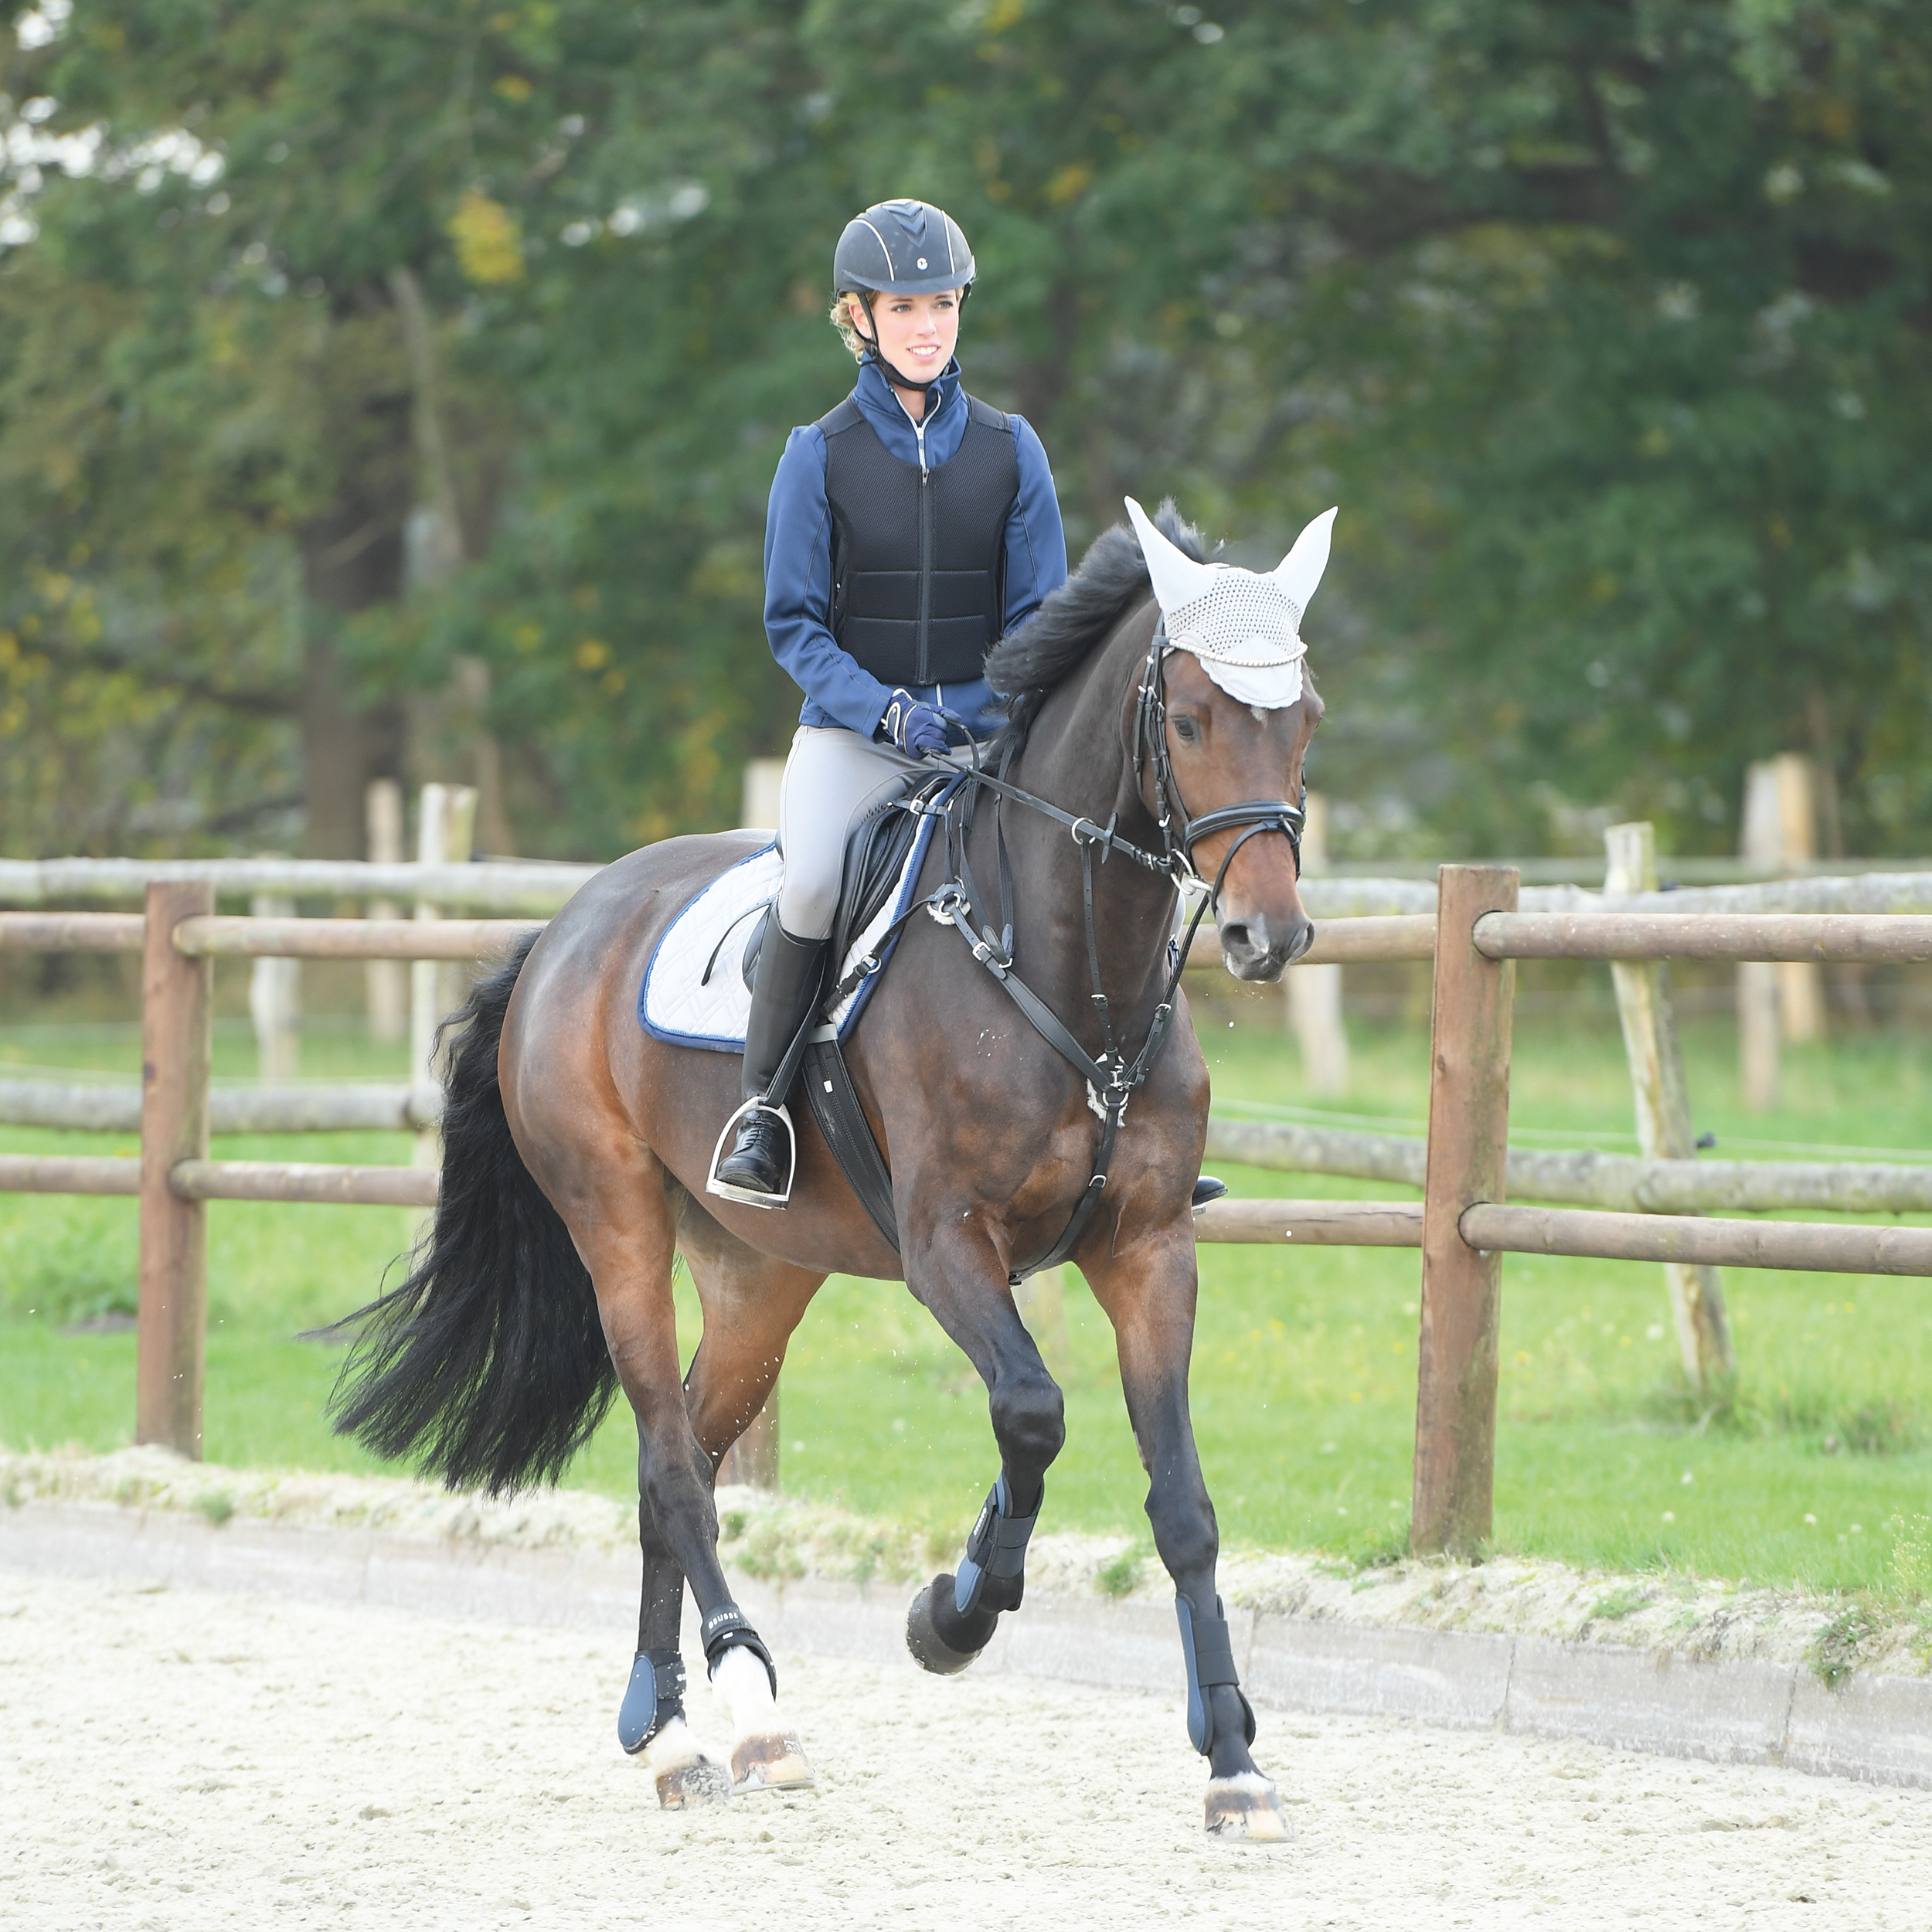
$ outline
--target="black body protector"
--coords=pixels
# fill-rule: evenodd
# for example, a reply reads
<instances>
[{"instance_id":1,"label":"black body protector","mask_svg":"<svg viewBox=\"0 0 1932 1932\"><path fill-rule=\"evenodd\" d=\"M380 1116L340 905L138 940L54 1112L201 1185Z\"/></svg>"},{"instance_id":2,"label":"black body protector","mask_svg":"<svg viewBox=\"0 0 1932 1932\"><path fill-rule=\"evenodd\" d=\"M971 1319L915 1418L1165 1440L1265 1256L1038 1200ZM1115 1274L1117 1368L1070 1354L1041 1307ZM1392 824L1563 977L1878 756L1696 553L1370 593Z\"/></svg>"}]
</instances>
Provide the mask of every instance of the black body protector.
<instances>
[{"instance_id":1,"label":"black body protector","mask_svg":"<svg viewBox=\"0 0 1932 1932\"><path fill-rule=\"evenodd\" d=\"M826 448L825 490L832 519L832 633L842 648L887 687L920 688L968 682L983 676L985 655L1004 629L1005 531L1019 488L1017 451L1009 419L979 400L968 396L968 420L961 444L950 460L934 468L905 462L889 452L851 397L819 421Z\"/></svg>"}]
</instances>

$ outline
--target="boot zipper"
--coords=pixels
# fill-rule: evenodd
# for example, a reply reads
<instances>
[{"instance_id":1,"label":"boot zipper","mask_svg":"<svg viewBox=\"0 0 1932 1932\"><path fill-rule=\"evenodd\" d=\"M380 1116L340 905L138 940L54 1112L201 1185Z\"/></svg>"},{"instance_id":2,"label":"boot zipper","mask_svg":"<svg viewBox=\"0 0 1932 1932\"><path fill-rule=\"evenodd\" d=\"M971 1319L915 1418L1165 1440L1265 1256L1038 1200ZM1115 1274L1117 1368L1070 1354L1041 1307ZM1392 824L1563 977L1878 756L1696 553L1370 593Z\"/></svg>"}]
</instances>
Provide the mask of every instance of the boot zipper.
<instances>
[{"instance_id":1,"label":"boot zipper","mask_svg":"<svg viewBox=\"0 0 1932 1932\"><path fill-rule=\"evenodd\" d=\"M923 687L931 682L929 661L930 611L933 532L930 474L924 444L925 423L922 421L915 426L920 471L919 505L920 559L915 683Z\"/></svg>"}]
</instances>

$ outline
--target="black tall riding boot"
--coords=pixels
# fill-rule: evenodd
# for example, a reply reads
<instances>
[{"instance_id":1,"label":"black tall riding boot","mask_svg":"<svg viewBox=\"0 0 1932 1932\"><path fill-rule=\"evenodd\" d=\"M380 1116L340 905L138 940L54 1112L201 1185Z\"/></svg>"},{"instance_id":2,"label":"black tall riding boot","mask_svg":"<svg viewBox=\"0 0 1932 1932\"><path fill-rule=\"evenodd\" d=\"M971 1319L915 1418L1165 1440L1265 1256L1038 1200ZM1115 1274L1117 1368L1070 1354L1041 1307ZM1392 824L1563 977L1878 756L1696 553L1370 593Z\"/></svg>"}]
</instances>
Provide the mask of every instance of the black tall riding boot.
<instances>
[{"instance_id":1,"label":"black tall riding boot","mask_svg":"<svg viewBox=\"0 0 1932 1932\"><path fill-rule=\"evenodd\" d=\"M767 1099L775 1107L787 1097L770 1090L783 1058L820 988L828 940L798 939L783 930L774 911L767 923L757 964L743 1063L742 1090L744 1100ZM717 1166L718 1182L758 1194L775 1196L784 1191L791 1155L784 1124L775 1114L760 1109L747 1114L739 1124L733 1147Z\"/></svg>"}]
</instances>

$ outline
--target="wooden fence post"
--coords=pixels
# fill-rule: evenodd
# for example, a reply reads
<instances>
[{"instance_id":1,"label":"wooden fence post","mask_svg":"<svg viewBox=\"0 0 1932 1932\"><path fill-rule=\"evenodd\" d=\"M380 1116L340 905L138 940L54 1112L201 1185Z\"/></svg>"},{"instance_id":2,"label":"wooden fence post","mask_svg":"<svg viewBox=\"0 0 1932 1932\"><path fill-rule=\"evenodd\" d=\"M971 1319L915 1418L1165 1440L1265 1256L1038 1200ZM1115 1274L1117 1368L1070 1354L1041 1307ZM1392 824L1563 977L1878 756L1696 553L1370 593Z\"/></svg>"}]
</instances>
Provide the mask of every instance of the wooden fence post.
<instances>
[{"instance_id":1,"label":"wooden fence post","mask_svg":"<svg viewBox=\"0 0 1932 1932\"><path fill-rule=\"evenodd\" d=\"M1785 753L1771 760L1781 845L1778 863L1793 869L1812 863L1818 855L1818 785L1815 763L1804 753ZM1776 964L1779 1019L1784 1039L1796 1043L1820 1039L1826 1030L1824 968L1817 962L1784 961Z\"/></svg>"},{"instance_id":2,"label":"wooden fence post","mask_svg":"<svg viewBox=\"0 0 1932 1932\"><path fill-rule=\"evenodd\" d=\"M407 1032L409 975L403 961L371 961L366 966L367 1009L372 1038L383 1043L400 1043ZM403 789L399 781L390 777L371 780L365 792L367 856L372 863L400 864L404 858L405 821ZM400 909L393 901L379 900L369 902L366 915L372 920L400 917Z\"/></svg>"},{"instance_id":3,"label":"wooden fence post","mask_svg":"<svg viewBox=\"0 0 1932 1932\"><path fill-rule=\"evenodd\" d=\"M214 910L214 889L206 883L151 883L146 889L143 975L143 1053L140 1194L136 1442L159 1444L196 1460L201 1455L206 1316L206 1209L202 1203L178 1199L170 1185L170 1172L178 1161L208 1158L213 961L182 956L172 942L178 921Z\"/></svg>"},{"instance_id":4,"label":"wooden fence post","mask_svg":"<svg viewBox=\"0 0 1932 1932\"><path fill-rule=\"evenodd\" d=\"M1796 1043L1816 1039L1823 1032L1825 1009L1821 969L1814 962L1791 961L1779 963L1743 962L1735 969L1743 1094L1747 1109L1768 1111L1777 1105L1781 1037ZM1816 852L1817 782L1813 762L1801 753L1787 753L1747 767L1740 828L1740 856L1777 874L1811 862Z\"/></svg>"},{"instance_id":5,"label":"wooden fence post","mask_svg":"<svg viewBox=\"0 0 1932 1932\"><path fill-rule=\"evenodd\" d=\"M741 828L772 829L777 828L783 774L786 761L781 758L760 757L747 760L743 775L740 823Z\"/></svg>"},{"instance_id":6,"label":"wooden fence post","mask_svg":"<svg viewBox=\"0 0 1932 1932\"><path fill-rule=\"evenodd\" d=\"M420 960L412 962L410 1016L411 1080L419 1117L433 1106L441 1084L435 1056L437 1030L443 1018L460 1002L461 969L436 961ZM430 783L423 787L420 795L417 859L424 866L467 862L471 850L478 798L474 788ZM431 1128L418 1131L413 1163L418 1167L440 1168L442 1142L440 1131ZM440 909L430 900L418 900L413 914L419 922L440 919Z\"/></svg>"},{"instance_id":7,"label":"wooden fence post","mask_svg":"<svg viewBox=\"0 0 1932 1932\"><path fill-rule=\"evenodd\" d=\"M715 1478L717 1485L739 1484L771 1492L779 1488L781 1386L774 1380L761 1410L723 1458Z\"/></svg>"},{"instance_id":8,"label":"wooden fence post","mask_svg":"<svg viewBox=\"0 0 1932 1932\"><path fill-rule=\"evenodd\" d=\"M1694 1160L1696 1153L1681 1049L1669 995L1668 968L1658 962L1612 962L1611 967L1632 1084L1639 1149L1645 1158ZM1665 1263L1665 1273L1682 1365L1693 1385L1704 1391L1730 1377L1734 1366L1720 1277L1713 1265ZM1654 828L1645 822L1606 828L1607 893L1655 891L1658 883Z\"/></svg>"},{"instance_id":9,"label":"wooden fence post","mask_svg":"<svg viewBox=\"0 0 1932 1932\"><path fill-rule=\"evenodd\" d=\"M301 961L298 959L260 957L252 962L249 1005L258 1048L258 1077L264 1083L277 1084L294 1081L300 1073ZM250 900L250 916L263 918L293 917L296 913L294 900L275 894L256 894Z\"/></svg>"},{"instance_id":10,"label":"wooden fence post","mask_svg":"<svg viewBox=\"0 0 1932 1932\"><path fill-rule=\"evenodd\" d=\"M780 1488L781 1381L774 1381L760 1411L722 1461L716 1478L719 1484L739 1483L772 1492ZM740 828L776 829L785 760L781 757L754 757L746 761L742 776Z\"/></svg>"},{"instance_id":11,"label":"wooden fence post","mask_svg":"<svg viewBox=\"0 0 1932 1932\"><path fill-rule=\"evenodd\" d=\"M1431 1073L1424 1203L1417 1402L1410 1540L1416 1553L1474 1556L1492 1533L1500 1299L1500 1254L1471 1250L1461 1240L1458 1221L1471 1204L1505 1199L1514 962L1489 961L1475 949L1471 929L1481 914L1516 909L1519 877L1515 868L1445 866L1440 871L1431 1033Z\"/></svg>"},{"instance_id":12,"label":"wooden fence post","mask_svg":"<svg viewBox=\"0 0 1932 1932\"><path fill-rule=\"evenodd\" d=\"M1333 964L1297 966L1284 975L1290 1016L1300 1047L1304 1079L1308 1090L1320 1096L1345 1096L1349 1087L1349 1047L1342 1015L1342 966ZM1301 845L1301 877L1318 877L1327 871L1326 801L1322 794L1310 791L1306 797L1306 817Z\"/></svg>"},{"instance_id":13,"label":"wooden fence post","mask_svg":"<svg viewBox=\"0 0 1932 1932\"><path fill-rule=\"evenodd\" d=\"M1053 1376L1064 1383L1070 1366L1070 1341L1065 1308L1066 1279L1070 1263L1033 1274L1012 1291L1016 1308Z\"/></svg>"}]
</instances>

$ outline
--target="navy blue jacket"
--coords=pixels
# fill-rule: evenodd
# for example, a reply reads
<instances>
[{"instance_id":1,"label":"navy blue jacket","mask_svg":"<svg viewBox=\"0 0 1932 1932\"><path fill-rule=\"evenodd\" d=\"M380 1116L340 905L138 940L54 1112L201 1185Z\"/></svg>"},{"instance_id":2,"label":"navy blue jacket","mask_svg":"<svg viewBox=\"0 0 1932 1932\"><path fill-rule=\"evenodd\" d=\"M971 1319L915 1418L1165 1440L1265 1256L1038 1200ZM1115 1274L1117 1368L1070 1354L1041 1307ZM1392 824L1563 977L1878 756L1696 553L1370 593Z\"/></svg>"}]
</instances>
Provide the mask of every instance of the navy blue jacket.
<instances>
[{"instance_id":1,"label":"navy blue jacket","mask_svg":"<svg viewBox=\"0 0 1932 1932\"><path fill-rule=\"evenodd\" d=\"M890 691L839 647L830 629L832 584L831 515L825 492L825 439L814 424L792 430L776 471L770 497L765 544L765 623L773 655L806 695L800 723L813 726L840 726L871 738L890 700ZM1067 577L1064 536L1049 466L1039 438L1022 417L1011 416L1019 471L1019 492L1006 529L1005 634L1015 631ZM876 364L867 363L861 369L852 396L889 454L910 464L920 461L919 433ZM927 465L937 468L957 453L969 419L957 364L954 361L929 393L923 437ZM913 696L952 710L969 723L978 736L988 736L1002 720L997 699L982 677L967 684L927 687Z\"/></svg>"}]
</instances>

